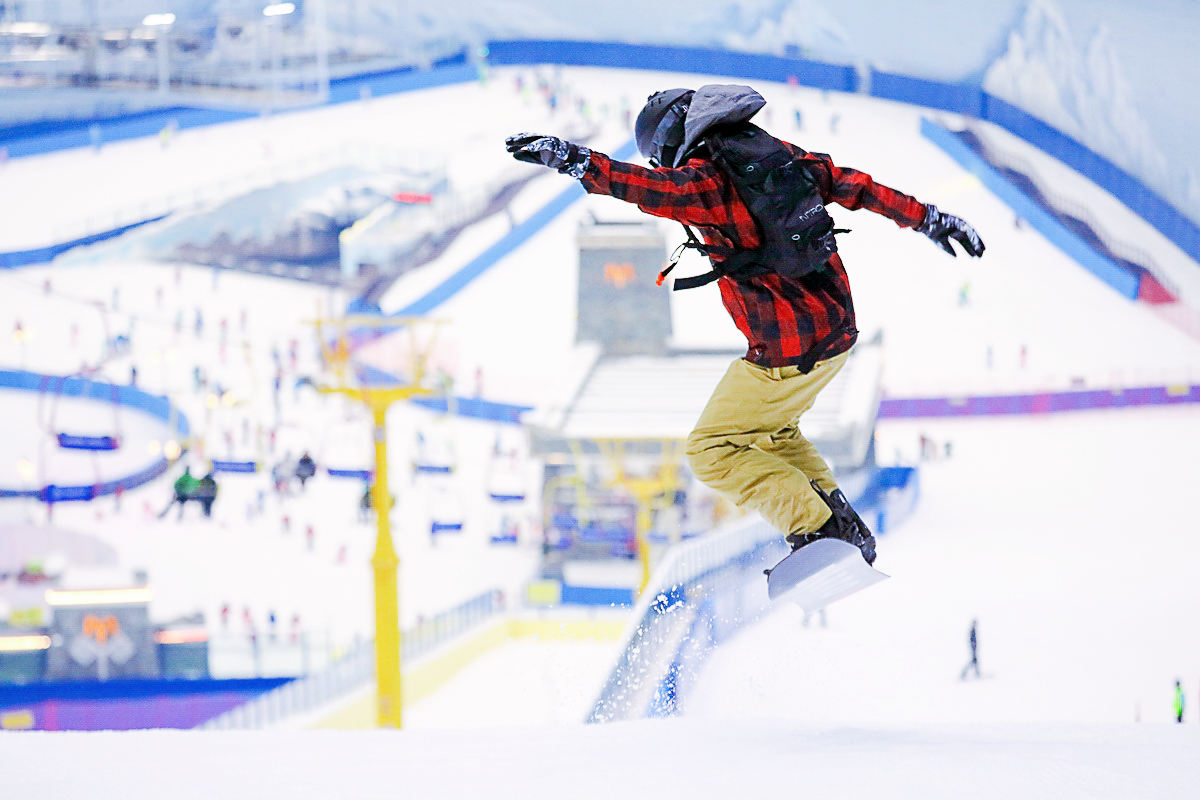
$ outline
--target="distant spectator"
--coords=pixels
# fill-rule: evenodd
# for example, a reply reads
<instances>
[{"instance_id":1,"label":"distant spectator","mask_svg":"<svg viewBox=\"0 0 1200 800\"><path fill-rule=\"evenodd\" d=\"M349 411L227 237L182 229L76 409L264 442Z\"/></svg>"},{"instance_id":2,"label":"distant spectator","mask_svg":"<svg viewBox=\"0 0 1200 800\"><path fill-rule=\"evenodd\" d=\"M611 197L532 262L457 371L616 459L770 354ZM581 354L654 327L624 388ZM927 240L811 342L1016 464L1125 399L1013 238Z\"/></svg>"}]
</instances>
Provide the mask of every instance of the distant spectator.
<instances>
[{"instance_id":1,"label":"distant spectator","mask_svg":"<svg viewBox=\"0 0 1200 800\"><path fill-rule=\"evenodd\" d=\"M1174 704L1174 710L1177 722L1182 724L1185 706L1185 700L1180 681L1175 681Z\"/></svg>"},{"instance_id":2,"label":"distant spectator","mask_svg":"<svg viewBox=\"0 0 1200 800\"><path fill-rule=\"evenodd\" d=\"M294 471L295 477L300 481L302 492L305 488L306 481L314 476L316 472L316 466L314 461L306 450L298 460Z\"/></svg>"}]
</instances>

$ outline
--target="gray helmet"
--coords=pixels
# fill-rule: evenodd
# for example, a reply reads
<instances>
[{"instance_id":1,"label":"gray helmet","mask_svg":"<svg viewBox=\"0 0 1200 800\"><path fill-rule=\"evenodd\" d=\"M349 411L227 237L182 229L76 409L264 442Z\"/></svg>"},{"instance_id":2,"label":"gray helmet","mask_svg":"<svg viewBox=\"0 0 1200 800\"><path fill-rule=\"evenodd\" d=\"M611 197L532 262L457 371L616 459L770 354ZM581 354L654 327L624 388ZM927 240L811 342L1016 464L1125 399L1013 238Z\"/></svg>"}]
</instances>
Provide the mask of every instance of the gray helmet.
<instances>
[{"instance_id":1,"label":"gray helmet","mask_svg":"<svg viewBox=\"0 0 1200 800\"><path fill-rule=\"evenodd\" d=\"M678 88L655 93L649 97L635 123L635 134L639 151L655 166L674 166L680 145L684 142L684 125L693 92L689 89Z\"/></svg>"}]
</instances>

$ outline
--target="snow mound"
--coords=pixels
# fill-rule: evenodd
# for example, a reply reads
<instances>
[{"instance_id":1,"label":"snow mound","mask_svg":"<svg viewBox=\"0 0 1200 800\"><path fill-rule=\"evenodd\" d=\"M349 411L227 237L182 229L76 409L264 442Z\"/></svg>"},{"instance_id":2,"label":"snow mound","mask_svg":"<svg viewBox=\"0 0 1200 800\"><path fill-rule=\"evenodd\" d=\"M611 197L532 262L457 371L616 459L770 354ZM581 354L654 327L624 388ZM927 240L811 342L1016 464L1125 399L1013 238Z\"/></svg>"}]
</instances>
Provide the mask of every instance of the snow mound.
<instances>
[{"instance_id":1,"label":"snow mound","mask_svg":"<svg viewBox=\"0 0 1200 800\"><path fill-rule=\"evenodd\" d=\"M717 40L721 46L733 50L767 53L784 56L800 56L846 62L855 60L855 48L848 33L820 0L781 0L756 13L750 13L740 4L731 4L718 13L718 18L705 20L703 29L728 31Z\"/></svg>"},{"instance_id":2,"label":"snow mound","mask_svg":"<svg viewBox=\"0 0 1200 800\"><path fill-rule=\"evenodd\" d=\"M1110 40L1108 28L1100 24L1082 49L1078 46L1060 9L1050 0L1031 0L1017 26L1009 34L1006 52L987 69L983 83L985 91L1030 112L1169 195L1181 196L1183 186L1175 187L1166 161L1137 106L1137 101Z\"/></svg>"}]
</instances>

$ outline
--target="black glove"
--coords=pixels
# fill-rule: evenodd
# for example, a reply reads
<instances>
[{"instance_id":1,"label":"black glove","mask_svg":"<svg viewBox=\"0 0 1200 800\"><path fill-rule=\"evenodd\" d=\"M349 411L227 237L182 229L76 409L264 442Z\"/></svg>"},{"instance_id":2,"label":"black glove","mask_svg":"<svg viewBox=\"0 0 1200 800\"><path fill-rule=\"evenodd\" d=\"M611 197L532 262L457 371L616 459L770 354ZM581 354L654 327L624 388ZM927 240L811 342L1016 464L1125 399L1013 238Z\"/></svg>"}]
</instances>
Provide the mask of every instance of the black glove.
<instances>
[{"instance_id":1,"label":"black glove","mask_svg":"<svg viewBox=\"0 0 1200 800\"><path fill-rule=\"evenodd\" d=\"M591 152L588 148L565 141L556 137L527 133L522 133L506 138L506 150L515 158L529 163L540 164L576 178L582 178L589 164Z\"/></svg>"},{"instance_id":2,"label":"black glove","mask_svg":"<svg viewBox=\"0 0 1200 800\"><path fill-rule=\"evenodd\" d=\"M950 244L950 239L956 239L968 254L975 257L980 257L986 248L974 229L962 219L939 211L935 205L926 205L926 215L924 221L915 230L926 235L952 256L957 256Z\"/></svg>"}]
</instances>

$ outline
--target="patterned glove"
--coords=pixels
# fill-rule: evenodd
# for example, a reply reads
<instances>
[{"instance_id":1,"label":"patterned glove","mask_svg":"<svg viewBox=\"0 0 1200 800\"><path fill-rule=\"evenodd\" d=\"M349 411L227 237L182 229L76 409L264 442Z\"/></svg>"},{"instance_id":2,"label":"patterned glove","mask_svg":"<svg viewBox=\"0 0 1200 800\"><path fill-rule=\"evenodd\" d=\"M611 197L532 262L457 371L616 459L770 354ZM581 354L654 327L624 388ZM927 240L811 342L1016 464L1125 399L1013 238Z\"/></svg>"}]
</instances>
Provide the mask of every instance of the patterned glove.
<instances>
[{"instance_id":1,"label":"patterned glove","mask_svg":"<svg viewBox=\"0 0 1200 800\"><path fill-rule=\"evenodd\" d=\"M591 151L585 147L574 144L552 136L545 136L537 134L523 133L506 138L506 150L516 159L530 163L541 164L577 179L583 176L590 162Z\"/></svg>"},{"instance_id":2,"label":"patterned glove","mask_svg":"<svg viewBox=\"0 0 1200 800\"><path fill-rule=\"evenodd\" d=\"M962 219L939 211L936 206L929 204L926 208L926 215L923 223L915 229L927 236L952 256L957 256L950 244L950 239L956 239L969 255L979 257L984 253L985 246L973 227Z\"/></svg>"}]
</instances>

